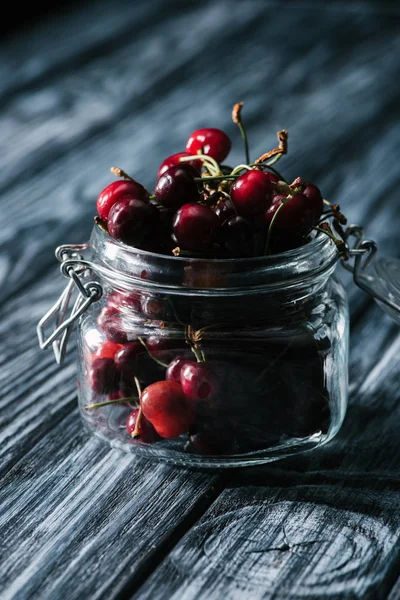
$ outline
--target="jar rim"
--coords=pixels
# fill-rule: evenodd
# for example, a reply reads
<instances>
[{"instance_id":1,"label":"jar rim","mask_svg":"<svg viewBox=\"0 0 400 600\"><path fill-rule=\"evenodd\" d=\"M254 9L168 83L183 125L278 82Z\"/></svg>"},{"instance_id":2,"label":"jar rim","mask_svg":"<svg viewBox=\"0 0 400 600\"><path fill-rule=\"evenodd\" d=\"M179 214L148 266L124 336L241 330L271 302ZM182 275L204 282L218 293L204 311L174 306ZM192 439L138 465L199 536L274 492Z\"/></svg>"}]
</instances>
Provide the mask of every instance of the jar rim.
<instances>
[{"instance_id":1,"label":"jar rim","mask_svg":"<svg viewBox=\"0 0 400 600\"><path fill-rule=\"evenodd\" d=\"M97 226L94 226L91 238L91 246L103 267L100 272L104 276L104 267L116 277L135 284L152 287L157 286L198 290L204 289L208 292L236 288L258 288L268 286L278 287L307 278L312 278L329 271L333 271L339 257L339 252L335 244L328 236L322 235L316 237L303 246L280 253L247 258L212 259L164 255L136 248L115 240Z\"/></svg>"}]
</instances>

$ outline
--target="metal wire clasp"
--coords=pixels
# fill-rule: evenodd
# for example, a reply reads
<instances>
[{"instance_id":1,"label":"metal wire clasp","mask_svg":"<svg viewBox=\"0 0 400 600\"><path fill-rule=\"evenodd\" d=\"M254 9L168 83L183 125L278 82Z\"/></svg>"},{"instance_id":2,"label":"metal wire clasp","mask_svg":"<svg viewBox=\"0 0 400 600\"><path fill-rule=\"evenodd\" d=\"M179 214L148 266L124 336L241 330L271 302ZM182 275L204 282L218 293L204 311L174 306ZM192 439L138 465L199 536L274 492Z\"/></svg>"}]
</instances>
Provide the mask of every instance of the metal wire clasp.
<instances>
[{"instance_id":1,"label":"metal wire clasp","mask_svg":"<svg viewBox=\"0 0 400 600\"><path fill-rule=\"evenodd\" d=\"M345 245L341 258L343 267L352 273L354 281L357 285L371 296L391 309L400 315L400 305L389 297L380 292L376 283L376 277L370 275L366 273L369 266L372 262L377 252L377 245L373 240L363 239L364 235L364 229L357 225L351 225L345 229L345 235L344 239ZM349 246L349 238L354 238L355 241L352 247ZM354 263L352 267L347 261L354 256ZM394 317L397 321L399 317Z\"/></svg>"},{"instance_id":2,"label":"metal wire clasp","mask_svg":"<svg viewBox=\"0 0 400 600\"><path fill-rule=\"evenodd\" d=\"M69 339L75 322L89 307L93 303L99 300L102 296L103 292L101 284L96 281L83 282L81 278L85 278L92 274L86 262L83 266L83 257L80 253L88 248L90 244L80 244L78 245L63 245L58 247L55 252L55 256L61 264L60 268L63 275L70 279L66 287L52 308L42 317L37 326L37 332L40 348L44 349L52 345L56 361L59 365L64 360ZM68 318L66 315L75 287L79 292ZM45 329L51 321L55 321L55 329L47 338Z\"/></svg>"}]
</instances>

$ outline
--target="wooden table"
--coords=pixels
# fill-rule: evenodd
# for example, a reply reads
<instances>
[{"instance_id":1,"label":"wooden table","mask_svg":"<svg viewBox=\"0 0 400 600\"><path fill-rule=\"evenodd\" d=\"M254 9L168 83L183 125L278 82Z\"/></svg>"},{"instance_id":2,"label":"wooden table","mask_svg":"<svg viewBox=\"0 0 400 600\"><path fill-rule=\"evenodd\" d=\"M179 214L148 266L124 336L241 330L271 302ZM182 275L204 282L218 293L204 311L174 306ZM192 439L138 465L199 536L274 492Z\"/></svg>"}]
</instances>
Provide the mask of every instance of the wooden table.
<instances>
[{"instance_id":1,"label":"wooden table","mask_svg":"<svg viewBox=\"0 0 400 600\"><path fill-rule=\"evenodd\" d=\"M333 3L257 1L179 2L114 0L76 7L1 42L0 83L0 132L1 252L0 256L1 422L1 599L115 598L166 599L361 599L400 598L400 483L399 328L338 268L349 290L352 314L349 411L340 435L325 448L263 468L225 473L196 472L133 459L87 436L81 425L76 406L75 355L73 342L63 367L56 366L51 351L39 352L34 326L64 287L52 250L61 243L84 241L89 237L97 194L112 178L108 168L118 164L152 187L157 166L165 156L181 149L189 133L200 126L220 126L234 138L233 164L243 161L240 137L230 119L231 104L243 99L253 158L274 145L277 129L289 129L290 152L281 165L288 177L302 176L317 183L331 201L339 202L351 222L363 223L384 254L399 256L399 164L400 158L399 93L400 17L398 3Z\"/></svg>"}]
</instances>

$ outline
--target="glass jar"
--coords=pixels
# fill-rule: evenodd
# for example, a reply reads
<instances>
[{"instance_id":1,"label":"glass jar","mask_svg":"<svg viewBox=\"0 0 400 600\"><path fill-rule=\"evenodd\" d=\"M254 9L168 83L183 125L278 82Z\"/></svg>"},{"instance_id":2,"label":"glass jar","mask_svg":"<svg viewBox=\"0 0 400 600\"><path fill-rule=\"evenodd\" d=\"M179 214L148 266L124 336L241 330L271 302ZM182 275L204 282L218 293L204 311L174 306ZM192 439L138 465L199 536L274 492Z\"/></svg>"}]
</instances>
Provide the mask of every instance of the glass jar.
<instances>
[{"instance_id":1,"label":"glass jar","mask_svg":"<svg viewBox=\"0 0 400 600\"><path fill-rule=\"evenodd\" d=\"M69 282L59 299L38 324L40 348L53 347L57 362L62 362L74 323L78 320L78 397L83 422L92 433L125 451L175 464L211 468L259 465L319 446L329 441L338 431L344 419L347 404L348 312L345 291L333 276L338 259L353 273L355 283L370 294L387 313L400 323L400 264L398 260L383 257L372 262L377 247L374 242L364 239L361 227L349 226L343 244L337 245L325 235L320 235L303 247L280 254L248 259L210 260L159 255L129 247L113 240L97 226L93 231L90 244L58 247L56 255ZM56 327L47 338L45 330L53 319ZM68 307L75 289L78 295L70 313ZM352 249L347 242L352 236L356 241ZM82 251L91 252L89 259L84 258Z\"/></svg>"},{"instance_id":2,"label":"glass jar","mask_svg":"<svg viewBox=\"0 0 400 600\"><path fill-rule=\"evenodd\" d=\"M79 360L78 365L79 406L84 424L97 436L126 451L176 464L210 467L228 467L261 464L324 444L338 432L345 414L347 399L348 311L344 289L332 276L338 259L338 249L326 236L320 236L306 246L278 255L236 260L205 260L157 255L120 244L96 227L91 238L91 261L78 263L96 274L103 291L101 300L93 303L80 317L78 327ZM162 393L162 387L154 387L155 414L147 414L162 437L155 433L150 440L133 439L125 425L129 415L138 403L139 392L168 377L176 380L185 375L184 388L183 401L157 413L157 394ZM180 356L186 369L171 375L168 366Z\"/></svg>"}]
</instances>

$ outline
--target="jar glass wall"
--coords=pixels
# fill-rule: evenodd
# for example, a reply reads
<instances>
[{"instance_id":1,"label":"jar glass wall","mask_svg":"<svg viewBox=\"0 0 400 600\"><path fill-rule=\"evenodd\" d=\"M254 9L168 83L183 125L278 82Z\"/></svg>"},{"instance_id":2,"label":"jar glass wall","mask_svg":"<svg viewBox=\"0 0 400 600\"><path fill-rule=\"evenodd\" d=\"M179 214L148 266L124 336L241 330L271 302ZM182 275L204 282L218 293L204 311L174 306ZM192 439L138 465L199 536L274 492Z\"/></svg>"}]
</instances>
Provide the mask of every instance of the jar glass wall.
<instances>
[{"instance_id":1,"label":"jar glass wall","mask_svg":"<svg viewBox=\"0 0 400 600\"><path fill-rule=\"evenodd\" d=\"M79 402L83 420L94 434L127 451L177 464L210 467L225 467L261 464L326 443L337 433L345 415L347 396L348 311L344 290L333 276L338 256L336 246L325 236L320 236L305 246L279 255L237 260L209 260L162 256L127 247L112 240L96 227L91 238L92 255L91 266L104 290L103 298L81 317L79 325ZM138 403L139 390L150 389L154 391L146 413L159 434L133 439L126 427L126 419ZM162 394L163 387L151 385L167 378L182 388L183 400L157 405L157 393ZM92 407L106 402L111 403L97 408ZM167 368L174 361L175 369Z\"/></svg>"}]
</instances>

